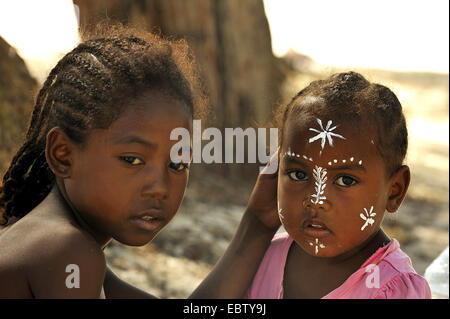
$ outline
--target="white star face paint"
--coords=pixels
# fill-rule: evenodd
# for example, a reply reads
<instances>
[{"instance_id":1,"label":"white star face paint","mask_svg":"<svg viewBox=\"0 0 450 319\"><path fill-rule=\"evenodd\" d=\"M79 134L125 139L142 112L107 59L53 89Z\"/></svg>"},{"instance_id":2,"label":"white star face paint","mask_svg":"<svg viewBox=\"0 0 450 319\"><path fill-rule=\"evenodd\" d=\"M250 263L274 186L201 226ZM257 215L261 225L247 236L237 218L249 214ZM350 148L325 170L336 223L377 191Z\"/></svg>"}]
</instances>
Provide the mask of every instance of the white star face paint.
<instances>
[{"instance_id":1,"label":"white star face paint","mask_svg":"<svg viewBox=\"0 0 450 319\"><path fill-rule=\"evenodd\" d=\"M361 231L362 231L369 225L371 225L372 226L375 221L372 217L375 217L377 213L373 212L373 206L371 206L369 211L365 208L364 207L365 215L361 213L360 216L365 222L363 226L361 227Z\"/></svg>"},{"instance_id":2,"label":"white star face paint","mask_svg":"<svg viewBox=\"0 0 450 319\"><path fill-rule=\"evenodd\" d=\"M316 165L315 164L315 168L313 170L313 174L315 181L315 188L316 194L311 195L311 197L315 198L315 200L311 199L312 204L323 204L323 200L325 200L327 196L323 196L326 185L327 177L326 178L327 170L323 168Z\"/></svg>"},{"instance_id":3,"label":"white star face paint","mask_svg":"<svg viewBox=\"0 0 450 319\"><path fill-rule=\"evenodd\" d=\"M311 143L319 139L321 139L321 149L323 150L327 139L330 146L333 146L333 136L338 138L345 139L343 136L332 132L334 130L338 127L336 126L331 127L332 122L330 119L327 123L327 127L323 128L322 122L320 119L316 119L320 127L321 131L318 130L314 128L309 128L310 131L313 131L318 133L317 135L309 139L309 143Z\"/></svg>"},{"instance_id":4,"label":"white star face paint","mask_svg":"<svg viewBox=\"0 0 450 319\"><path fill-rule=\"evenodd\" d=\"M326 246L321 243L319 243L318 238L316 238L314 244L313 242L309 242L310 247L311 246L314 246L316 256L318 254L319 248L325 248Z\"/></svg>"},{"instance_id":5,"label":"white star face paint","mask_svg":"<svg viewBox=\"0 0 450 319\"><path fill-rule=\"evenodd\" d=\"M329 161L328 164L329 166L333 166L331 165L336 164L340 162L345 163L343 164L347 163L347 159L337 160L339 159L334 159L333 161ZM354 157L350 157L349 162L352 162L356 159ZM361 160L357 163L360 165L362 165L362 160Z\"/></svg>"}]
</instances>

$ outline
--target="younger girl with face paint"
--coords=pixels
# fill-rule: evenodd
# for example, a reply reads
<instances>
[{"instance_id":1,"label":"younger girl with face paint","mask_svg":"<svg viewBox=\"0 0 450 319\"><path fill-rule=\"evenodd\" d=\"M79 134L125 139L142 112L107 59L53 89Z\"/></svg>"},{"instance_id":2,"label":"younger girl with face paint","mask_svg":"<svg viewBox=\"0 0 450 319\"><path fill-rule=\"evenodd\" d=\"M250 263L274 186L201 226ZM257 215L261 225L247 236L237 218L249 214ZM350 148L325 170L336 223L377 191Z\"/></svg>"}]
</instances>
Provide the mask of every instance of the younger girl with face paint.
<instances>
[{"instance_id":1,"label":"younger girl with face paint","mask_svg":"<svg viewBox=\"0 0 450 319\"><path fill-rule=\"evenodd\" d=\"M400 248L397 240L387 236L380 227L385 213L395 213L404 199L410 180L410 169L403 164L407 149L407 129L401 105L394 93L384 86L370 83L358 73L350 72L333 75L325 80L313 82L294 97L289 104L281 109L278 117L281 129L280 140L278 184L278 215L287 233L277 234L268 249L248 292L248 298L328 298L339 299L368 298L431 298L430 290L426 280L416 273L409 258Z\"/></svg>"},{"instance_id":2,"label":"younger girl with face paint","mask_svg":"<svg viewBox=\"0 0 450 319\"><path fill-rule=\"evenodd\" d=\"M109 26L82 43L62 58L50 73L38 95L24 143L13 158L0 189L0 252L0 298L154 298L151 294L135 288L116 277L107 266L103 250L113 238L126 245L139 246L147 244L172 220L182 202L189 175L189 158L177 163L172 160L170 150L177 141L170 139L172 130L179 127L192 131L192 118L200 114L205 103L199 93L192 61L185 41L171 42L154 35L120 27ZM192 297L225 298L242 297L279 223L276 219L276 201L273 196L263 208L254 206L251 201L238 230L226 253ZM272 182L263 176L258 180L255 197ZM188 149L192 146L189 142L182 147Z\"/></svg>"}]
</instances>

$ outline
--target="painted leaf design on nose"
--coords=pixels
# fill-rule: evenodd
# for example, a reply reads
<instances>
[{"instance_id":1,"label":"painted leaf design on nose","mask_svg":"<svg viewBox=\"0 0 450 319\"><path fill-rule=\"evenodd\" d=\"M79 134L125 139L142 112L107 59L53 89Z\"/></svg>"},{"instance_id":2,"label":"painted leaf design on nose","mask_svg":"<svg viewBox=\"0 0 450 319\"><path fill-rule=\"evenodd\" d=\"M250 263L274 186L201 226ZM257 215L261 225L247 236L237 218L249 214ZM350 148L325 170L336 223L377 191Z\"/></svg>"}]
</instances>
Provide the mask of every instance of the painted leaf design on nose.
<instances>
[{"instance_id":1,"label":"painted leaf design on nose","mask_svg":"<svg viewBox=\"0 0 450 319\"><path fill-rule=\"evenodd\" d=\"M326 185L327 178L326 173L327 175L327 170L324 168L315 165L315 168L313 170L313 176L315 180L315 192L317 193L310 196L316 199L315 200L311 199L312 204L323 204L323 200L325 200L327 196L323 196Z\"/></svg>"}]
</instances>

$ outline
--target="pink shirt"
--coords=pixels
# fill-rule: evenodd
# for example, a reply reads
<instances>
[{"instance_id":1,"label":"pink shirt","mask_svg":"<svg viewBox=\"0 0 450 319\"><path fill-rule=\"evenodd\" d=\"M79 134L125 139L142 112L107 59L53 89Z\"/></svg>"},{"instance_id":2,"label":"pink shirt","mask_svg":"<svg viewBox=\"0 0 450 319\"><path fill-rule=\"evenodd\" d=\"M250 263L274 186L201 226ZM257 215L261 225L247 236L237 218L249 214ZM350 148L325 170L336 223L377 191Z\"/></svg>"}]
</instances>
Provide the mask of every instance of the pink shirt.
<instances>
[{"instance_id":1,"label":"pink shirt","mask_svg":"<svg viewBox=\"0 0 450 319\"><path fill-rule=\"evenodd\" d=\"M326 295L321 299L431 299L431 292L426 280L417 274L412 266L410 258L400 249L400 245L396 239L392 239L390 243L376 251L367 261L340 286ZM257 299L283 299L283 284L284 270L288 252L293 240L287 233L276 234L259 267L246 298Z\"/></svg>"}]
</instances>

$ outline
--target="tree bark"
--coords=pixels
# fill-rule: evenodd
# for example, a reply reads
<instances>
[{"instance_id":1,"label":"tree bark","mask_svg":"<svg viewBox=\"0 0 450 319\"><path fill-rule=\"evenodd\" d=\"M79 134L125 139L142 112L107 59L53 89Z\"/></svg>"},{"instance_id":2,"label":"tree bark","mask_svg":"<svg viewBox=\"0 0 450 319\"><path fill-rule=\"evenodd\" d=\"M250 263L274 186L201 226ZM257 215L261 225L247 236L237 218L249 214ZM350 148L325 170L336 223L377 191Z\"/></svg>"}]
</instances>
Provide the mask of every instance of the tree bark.
<instances>
[{"instance_id":1,"label":"tree bark","mask_svg":"<svg viewBox=\"0 0 450 319\"><path fill-rule=\"evenodd\" d=\"M74 0L80 9L81 29L88 29L101 19L106 18L145 28L150 31L159 29L163 34L175 38L183 37L189 42L201 72L210 100L214 118L212 123L219 127L241 127L265 125L271 117L274 106L280 96L280 85L283 78L277 67L277 62L272 52L270 32L262 0L191 0L187 1L173 0L102 0L98 1L82 0Z\"/></svg>"},{"instance_id":2,"label":"tree bark","mask_svg":"<svg viewBox=\"0 0 450 319\"><path fill-rule=\"evenodd\" d=\"M280 98L280 88L283 77L277 66L277 61L272 52L270 32L262 0L133 0L122 1L114 0L75 0L74 3L79 6L81 28L89 30L100 19L106 18L152 31L159 30L164 35L176 38L184 38L188 41L200 69L200 73L210 101L211 109L211 116L208 123L202 123L202 127L213 126L222 129L226 127L246 129L248 127L263 127L270 121L275 105ZM247 171L258 172L254 165L244 165L243 169L238 169L239 172ZM229 165L224 165L228 174L236 170L230 170Z\"/></svg>"}]
</instances>

